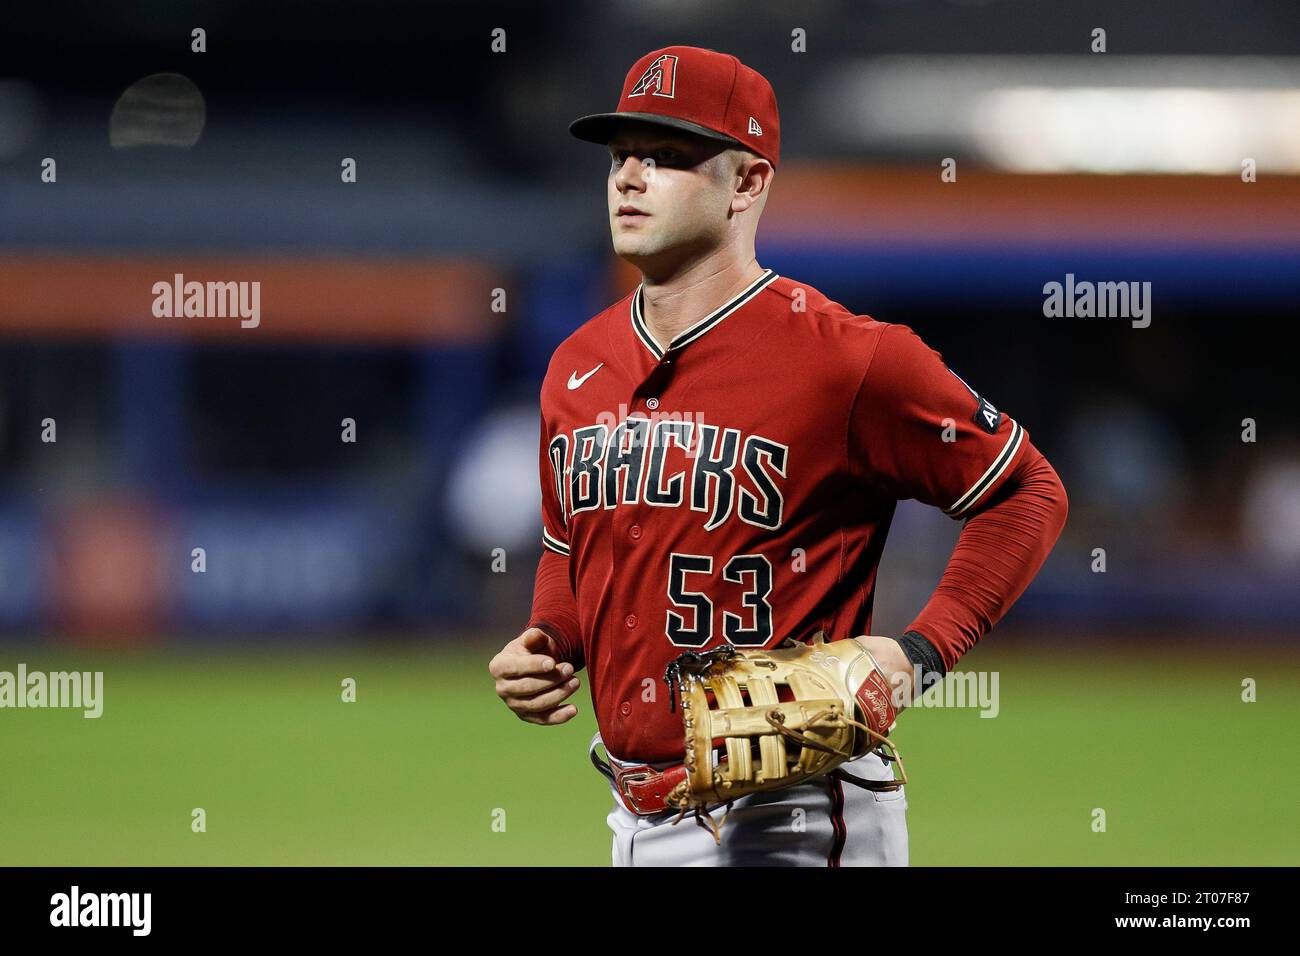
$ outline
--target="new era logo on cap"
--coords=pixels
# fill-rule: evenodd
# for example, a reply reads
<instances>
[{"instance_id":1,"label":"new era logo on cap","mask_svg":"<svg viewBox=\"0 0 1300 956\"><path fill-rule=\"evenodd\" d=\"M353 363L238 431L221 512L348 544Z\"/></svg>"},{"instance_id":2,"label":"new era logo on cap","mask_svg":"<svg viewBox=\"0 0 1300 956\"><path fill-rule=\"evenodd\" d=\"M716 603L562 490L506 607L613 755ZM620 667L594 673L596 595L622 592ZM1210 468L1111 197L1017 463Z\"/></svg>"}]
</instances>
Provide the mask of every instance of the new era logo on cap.
<instances>
[{"instance_id":1,"label":"new era logo on cap","mask_svg":"<svg viewBox=\"0 0 1300 956\"><path fill-rule=\"evenodd\" d=\"M777 166L780 152L780 121L775 94L767 80L734 56L699 47L673 46L645 54L628 71L616 111L580 117L569 126L576 138L607 145L617 124L628 119L668 126L748 149Z\"/></svg>"}]
</instances>

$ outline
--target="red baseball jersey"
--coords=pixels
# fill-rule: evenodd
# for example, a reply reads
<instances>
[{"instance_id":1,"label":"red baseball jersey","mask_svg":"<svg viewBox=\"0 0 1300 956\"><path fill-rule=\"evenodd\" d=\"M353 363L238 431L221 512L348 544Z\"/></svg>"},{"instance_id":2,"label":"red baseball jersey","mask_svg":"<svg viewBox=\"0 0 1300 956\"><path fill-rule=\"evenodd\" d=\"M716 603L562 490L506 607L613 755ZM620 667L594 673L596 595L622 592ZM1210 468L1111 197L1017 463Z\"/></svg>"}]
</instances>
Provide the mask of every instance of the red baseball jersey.
<instances>
[{"instance_id":1,"label":"red baseball jersey","mask_svg":"<svg viewBox=\"0 0 1300 956\"><path fill-rule=\"evenodd\" d=\"M625 760L666 761L681 758L684 731L662 680L665 665L681 652L729 642L740 647L770 646L824 631L829 641L870 633L875 578L897 500L915 498L962 519L990 499L1029 442L1023 428L960 380L909 328L854 314L814 289L765 270L749 287L660 347L643 321L640 288L581 326L555 350L542 387L540 461L545 547L566 560L580 633L563 637L581 652L602 738L611 753Z\"/></svg>"}]
</instances>

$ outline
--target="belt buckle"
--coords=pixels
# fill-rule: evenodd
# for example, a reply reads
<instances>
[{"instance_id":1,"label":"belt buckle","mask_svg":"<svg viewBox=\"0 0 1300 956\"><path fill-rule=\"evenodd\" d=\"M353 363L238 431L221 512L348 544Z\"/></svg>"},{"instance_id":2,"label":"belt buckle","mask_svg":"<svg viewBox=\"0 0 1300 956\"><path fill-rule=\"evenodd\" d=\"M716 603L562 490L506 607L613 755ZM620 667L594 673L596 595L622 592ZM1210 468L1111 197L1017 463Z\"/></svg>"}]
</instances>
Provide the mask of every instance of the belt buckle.
<instances>
[{"instance_id":1,"label":"belt buckle","mask_svg":"<svg viewBox=\"0 0 1300 956\"><path fill-rule=\"evenodd\" d=\"M643 783L651 778L651 773L647 770L643 770L637 772L619 775L619 788L628 799L633 799L629 788L631 784L638 783Z\"/></svg>"}]
</instances>

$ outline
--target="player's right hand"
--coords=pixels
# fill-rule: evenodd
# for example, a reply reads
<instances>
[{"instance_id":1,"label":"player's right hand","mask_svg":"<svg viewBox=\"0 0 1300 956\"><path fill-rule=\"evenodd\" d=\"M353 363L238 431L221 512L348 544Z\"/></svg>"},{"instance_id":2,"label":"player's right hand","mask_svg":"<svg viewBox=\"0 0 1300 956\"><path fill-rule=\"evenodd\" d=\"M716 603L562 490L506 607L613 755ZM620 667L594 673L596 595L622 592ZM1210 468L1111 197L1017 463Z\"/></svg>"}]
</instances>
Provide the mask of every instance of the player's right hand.
<instances>
[{"instance_id":1,"label":"player's right hand","mask_svg":"<svg viewBox=\"0 0 1300 956\"><path fill-rule=\"evenodd\" d=\"M521 720L542 725L559 725L569 720L578 713L575 705L563 703L581 686L571 664L559 661L558 648L554 640L539 628L529 628L509 643L491 660L488 670L496 680L496 693Z\"/></svg>"}]
</instances>

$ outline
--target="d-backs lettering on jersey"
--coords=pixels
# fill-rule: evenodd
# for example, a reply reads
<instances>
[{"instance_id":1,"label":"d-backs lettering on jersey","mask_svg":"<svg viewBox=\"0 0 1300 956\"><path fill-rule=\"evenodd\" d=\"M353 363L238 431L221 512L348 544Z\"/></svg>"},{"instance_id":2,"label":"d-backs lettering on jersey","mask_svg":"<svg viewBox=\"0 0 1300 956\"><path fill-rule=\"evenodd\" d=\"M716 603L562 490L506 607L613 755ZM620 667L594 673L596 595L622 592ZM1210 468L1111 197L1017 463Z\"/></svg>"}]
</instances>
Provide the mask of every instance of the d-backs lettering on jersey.
<instances>
[{"instance_id":1,"label":"d-backs lettering on jersey","mask_svg":"<svg viewBox=\"0 0 1300 956\"><path fill-rule=\"evenodd\" d=\"M623 760L668 761L681 756L682 727L661 680L666 663L683 650L729 642L741 646L768 646L824 631L831 640L869 633L877 569L897 500L915 498L961 519L989 501L1027 443L1024 429L965 384L910 329L853 314L816 290L766 271L743 291L662 346L643 320L640 288L578 328L554 353L542 390L540 461L544 547L567 558L597 721L607 748Z\"/></svg>"},{"instance_id":2,"label":"d-backs lettering on jersey","mask_svg":"<svg viewBox=\"0 0 1300 956\"><path fill-rule=\"evenodd\" d=\"M738 429L672 416L629 414L616 424L596 423L555 437L548 446L556 497L564 503L566 525L575 513L642 503L659 508L689 508L704 529L711 531L729 520L740 520L760 528L779 529L782 520L783 498L780 488L788 468L789 447L759 434L742 435Z\"/></svg>"}]
</instances>

